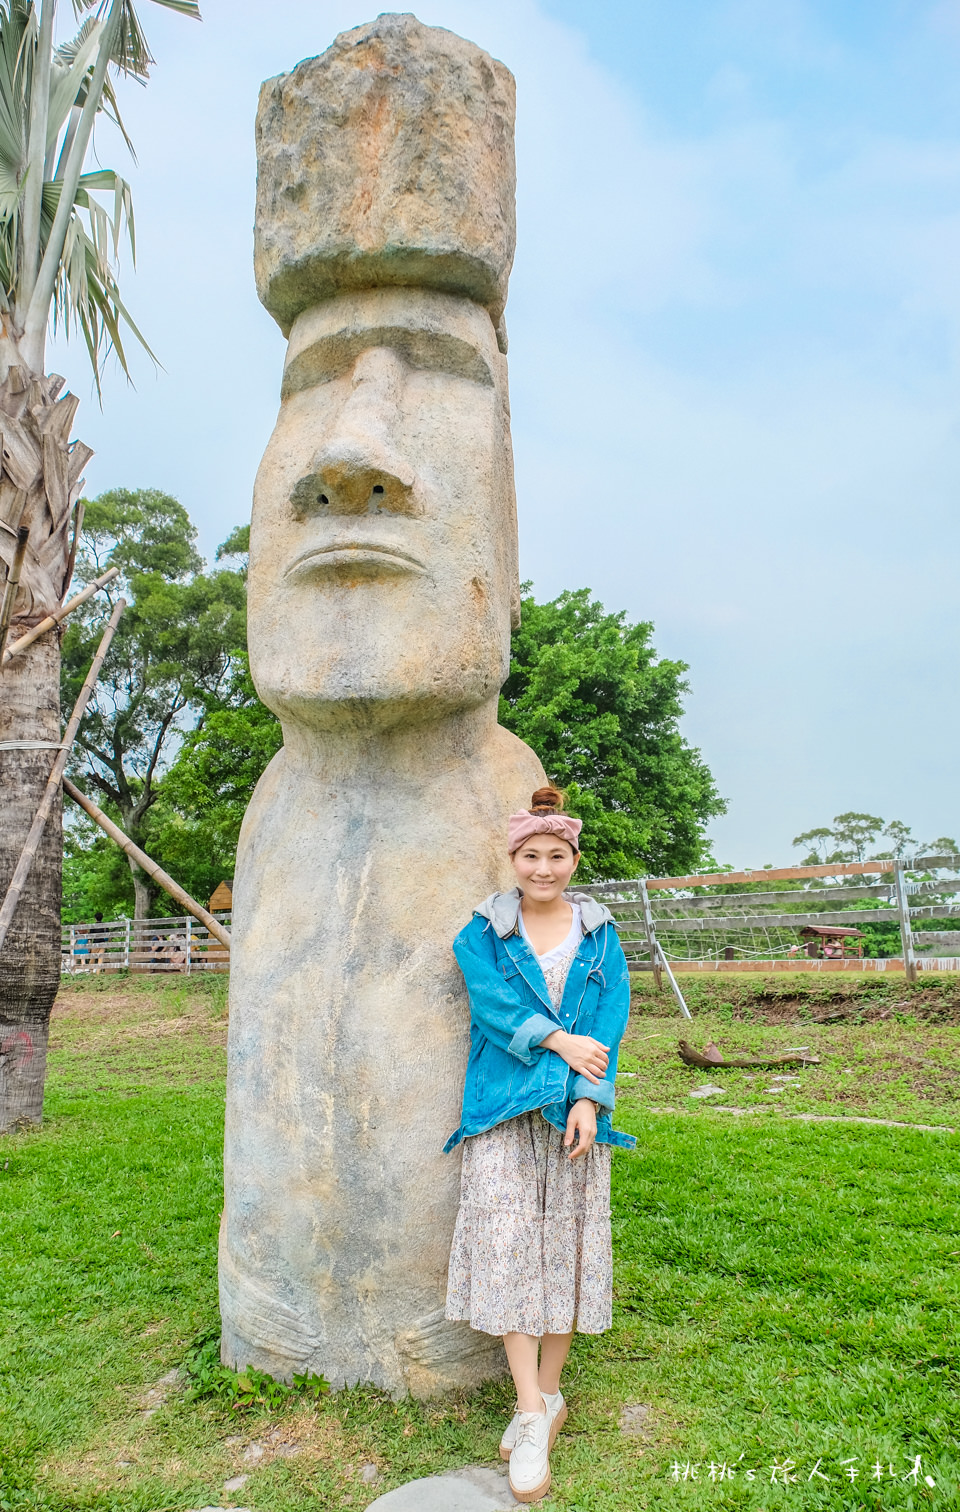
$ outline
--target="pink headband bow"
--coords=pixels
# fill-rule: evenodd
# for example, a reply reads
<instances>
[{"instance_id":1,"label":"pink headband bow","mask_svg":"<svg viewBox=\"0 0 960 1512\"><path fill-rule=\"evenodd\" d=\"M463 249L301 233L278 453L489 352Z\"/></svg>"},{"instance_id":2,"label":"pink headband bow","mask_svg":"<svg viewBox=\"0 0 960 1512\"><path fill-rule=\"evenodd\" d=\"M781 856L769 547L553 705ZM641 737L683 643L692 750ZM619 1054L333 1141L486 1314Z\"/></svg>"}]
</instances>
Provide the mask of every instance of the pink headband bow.
<instances>
[{"instance_id":1,"label":"pink headband bow","mask_svg":"<svg viewBox=\"0 0 960 1512\"><path fill-rule=\"evenodd\" d=\"M554 834L570 843L574 851L579 851L578 839L582 826L581 820L560 814L534 815L527 811L521 811L508 816L508 849L511 856L531 835L545 833Z\"/></svg>"}]
</instances>

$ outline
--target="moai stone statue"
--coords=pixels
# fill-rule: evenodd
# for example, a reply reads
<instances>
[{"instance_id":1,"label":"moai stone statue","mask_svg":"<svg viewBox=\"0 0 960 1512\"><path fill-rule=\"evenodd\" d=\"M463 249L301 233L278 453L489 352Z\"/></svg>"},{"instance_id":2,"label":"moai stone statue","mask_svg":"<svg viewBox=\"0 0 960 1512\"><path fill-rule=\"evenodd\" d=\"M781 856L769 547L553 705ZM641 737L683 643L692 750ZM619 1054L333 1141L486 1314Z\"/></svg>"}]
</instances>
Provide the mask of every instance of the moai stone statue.
<instances>
[{"instance_id":1,"label":"moai stone statue","mask_svg":"<svg viewBox=\"0 0 960 1512\"><path fill-rule=\"evenodd\" d=\"M506 820L544 779L535 754L496 723L519 592L503 311L514 247L514 81L508 70L471 43L405 15L387 15L338 37L326 53L263 85L257 120L256 276L260 298L289 338L279 416L256 479L249 569L249 641L255 687L283 724L284 746L260 781L243 825L234 898L226 1136L226 1188L219 1263L224 1361L285 1376L314 1369L336 1385L364 1381L420 1395L479 1382L505 1368L499 1341L442 1320L447 1260L459 1195L459 1160L441 1147L458 1123L470 1012L450 943L482 897L514 882L505 851Z\"/></svg>"}]
</instances>

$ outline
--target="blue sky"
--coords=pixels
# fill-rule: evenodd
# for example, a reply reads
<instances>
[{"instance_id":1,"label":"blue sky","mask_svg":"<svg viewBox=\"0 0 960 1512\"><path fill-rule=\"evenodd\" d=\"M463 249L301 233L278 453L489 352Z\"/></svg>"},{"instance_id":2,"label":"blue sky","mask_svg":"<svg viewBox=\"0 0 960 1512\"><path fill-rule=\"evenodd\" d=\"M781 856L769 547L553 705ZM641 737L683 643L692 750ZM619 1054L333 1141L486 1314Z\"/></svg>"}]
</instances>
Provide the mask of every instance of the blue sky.
<instances>
[{"instance_id":1,"label":"blue sky","mask_svg":"<svg viewBox=\"0 0 960 1512\"><path fill-rule=\"evenodd\" d=\"M508 63L518 78L518 250L507 313L523 572L541 597L586 584L609 607L655 623L658 650L691 666L685 732L711 764L730 811L711 828L716 856L738 865L788 864L793 835L852 807L907 821L920 841L960 830L951 751L960 748L955 671L960 524L960 0L683 0L580 4L568 0L432 0L416 9L421 20L460 31ZM166 487L189 507L207 552L248 516L253 475L275 415L284 343L256 300L252 279L253 124L258 84L373 15L336 0L206 0L202 27L143 3L142 14L159 65L147 91L126 87L126 114L140 157L133 171L140 261L126 296L164 367L137 361L135 390L109 372L100 414L78 349L56 351L55 362L84 400L76 431L97 448L87 491L119 485ZM103 162L122 167L124 151L106 132L98 140Z\"/></svg>"}]
</instances>

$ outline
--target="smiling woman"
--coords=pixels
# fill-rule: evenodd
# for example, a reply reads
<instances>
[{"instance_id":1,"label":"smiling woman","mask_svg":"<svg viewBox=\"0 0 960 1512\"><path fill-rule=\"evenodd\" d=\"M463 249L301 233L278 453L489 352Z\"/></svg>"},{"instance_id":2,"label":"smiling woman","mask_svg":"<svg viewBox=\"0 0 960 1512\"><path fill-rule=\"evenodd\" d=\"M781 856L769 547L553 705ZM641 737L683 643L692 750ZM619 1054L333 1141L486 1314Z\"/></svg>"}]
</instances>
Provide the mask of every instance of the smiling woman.
<instances>
[{"instance_id":1,"label":"smiling woman","mask_svg":"<svg viewBox=\"0 0 960 1512\"><path fill-rule=\"evenodd\" d=\"M510 1488L521 1503L538 1500L551 1486L549 1452L568 1414L559 1383L574 1332L599 1333L612 1326L612 1245L610 1227L610 1146L635 1143L612 1129L617 1052L628 1018L630 991L626 963L609 910L587 895L566 892L579 860L580 821L563 814L563 795L551 786L535 791L528 808L509 816L507 844L519 886L485 899L453 944L471 999L471 1048L465 1076L461 1123L446 1149L463 1144L460 1207L450 1255L446 1317L502 1338L517 1391L517 1410L501 1441L501 1456L510 1462Z\"/></svg>"}]
</instances>

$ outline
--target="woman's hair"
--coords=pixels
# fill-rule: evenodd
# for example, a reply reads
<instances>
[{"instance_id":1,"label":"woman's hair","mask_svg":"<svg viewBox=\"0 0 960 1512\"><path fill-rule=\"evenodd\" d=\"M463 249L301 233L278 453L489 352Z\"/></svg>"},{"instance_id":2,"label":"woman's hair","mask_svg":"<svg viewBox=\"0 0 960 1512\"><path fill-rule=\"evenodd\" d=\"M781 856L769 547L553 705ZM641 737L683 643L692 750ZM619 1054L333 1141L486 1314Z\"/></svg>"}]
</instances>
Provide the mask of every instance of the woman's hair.
<instances>
[{"instance_id":1,"label":"woman's hair","mask_svg":"<svg viewBox=\"0 0 960 1512\"><path fill-rule=\"evenodd\" d=\"M532 795L529 812L536 815L558 814L563 812L564 804L564 795L562 791L551 785L537 789Z\"/></svg>"}]
</instances>

